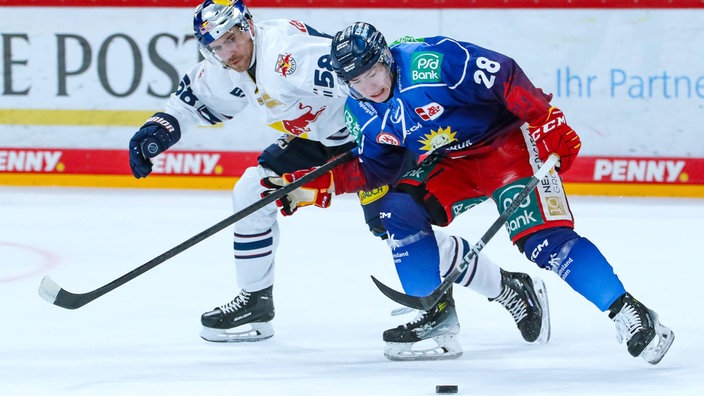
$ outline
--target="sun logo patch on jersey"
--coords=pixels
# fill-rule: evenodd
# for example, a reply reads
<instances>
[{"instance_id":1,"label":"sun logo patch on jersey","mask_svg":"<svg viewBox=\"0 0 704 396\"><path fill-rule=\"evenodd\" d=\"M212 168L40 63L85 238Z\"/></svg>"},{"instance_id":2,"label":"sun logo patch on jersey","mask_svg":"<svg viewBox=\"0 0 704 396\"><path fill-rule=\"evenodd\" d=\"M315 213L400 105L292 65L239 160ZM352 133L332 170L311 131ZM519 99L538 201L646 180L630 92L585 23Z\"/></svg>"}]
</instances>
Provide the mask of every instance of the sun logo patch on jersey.
<instances>
[{"instance_id":1,"label":"sun logo patch on jersey","mask_svg":"<svg viewBox=\"0 0 704 396\"><path fill-rule=\"evenodd\" d=\"M432 130L430 134L424 134L425 138L422 138L418 140L422 145L421 149L427 151L432 151L439 148L447 145L458 140L455 137L457 133L451 131L450 126L444 129L440 128L436 131Z\"/></svg>"},{"instance_id":2,"label":"sun logo patch on jersey","mask_svg":"<svg viewBox=\"0 0 704 396\"><path fill-rule=\"evenodd\" d=\"M281 73L283 77L287 77L289 75L293 74L296 70L296 62L290 53L285 53L283 54L279 54L278 57L275 68L275 72Z\"/></svg>"},{"instance_id":3,"label":"sun logo patch on jersey","mask_svg":"<svg viewBox=\"0 0 704 396\"><path fill-rule=\"evenodd\" d=\"M415 112L420 116L422 120L427 121L433 120L437 118L444 113L444 107L436 102L431 103L424 106L415 108Z\"/></svg>"}]
</instances>

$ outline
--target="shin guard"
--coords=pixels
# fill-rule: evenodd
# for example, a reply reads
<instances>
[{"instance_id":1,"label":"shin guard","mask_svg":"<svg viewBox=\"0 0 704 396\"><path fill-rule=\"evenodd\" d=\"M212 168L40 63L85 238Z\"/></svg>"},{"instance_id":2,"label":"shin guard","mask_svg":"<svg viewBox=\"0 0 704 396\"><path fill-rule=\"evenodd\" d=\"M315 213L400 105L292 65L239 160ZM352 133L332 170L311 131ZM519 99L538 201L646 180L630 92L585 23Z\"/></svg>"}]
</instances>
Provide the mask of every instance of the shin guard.
<instances>
[{"instance_id":1,"label":"shin guard","mask_svg":"<svg viewBox=\"0 0 704 396\"><path fill-rule=\"evenodd\" d=\"M539 231L526 239L523 251L527 257L541 267L551 270L557 274L576 291L604 312L617 298L625 293L624 286L614 272L612 267L596 246L587 239L580 236L570 228L563 227Z\"/></svg>"},{"instance_id":2,"label":"shin guard","mask_svg":"<svg viewBox=\"0 0 704 396\"><path fill-rule=\"evenodd\" d=\"M429 294L440 284L439 263L439 251L437 242L430 224L430 219L426 211L407 194L390 192L381 203L381 218L388 235L387 242L392 250L394 262L400 280L405 292L410 295L421 296Z\"/></svg>"}]
</instances>

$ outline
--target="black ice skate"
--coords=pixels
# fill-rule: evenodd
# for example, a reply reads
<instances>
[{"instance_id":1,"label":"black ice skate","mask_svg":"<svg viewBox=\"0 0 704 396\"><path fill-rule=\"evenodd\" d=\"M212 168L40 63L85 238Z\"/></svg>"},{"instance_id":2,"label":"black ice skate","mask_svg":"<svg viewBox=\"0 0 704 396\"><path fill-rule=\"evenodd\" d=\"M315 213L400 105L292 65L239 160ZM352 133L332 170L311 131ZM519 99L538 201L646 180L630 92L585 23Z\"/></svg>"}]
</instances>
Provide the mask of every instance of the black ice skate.
<instances>
[{"instance_id":1,"label":"black ice skate","mask_svg":"<svg viewBox=\"0 0 704 396\"><path fill-rule=\"evenodd\" d=\"M384 354L389 360L400 361L452 359L462 356L462 350L456 338L460 328L455 310L455 306L451 288L432 310L424 311L419 311L417 317L410 322L392 329L386 330L383 334L383 339L386 343ZM413 349L414 346L424 347L424 340L434 341L436 345L425 349Z\"/></svg>"},{"instance_id":2,"label":"black ice skate","mask_svg":"<svg viewBox=\"0 0 704 396\"><path fill-rule=\"evenodd\" d=\"M617 330L617 338L620 343L626 342L628 352L634 357L641 357L650 364L657 364L666 354L674 340L674 334L670 329L659 322L657 314L632 297L628 292L615 301L609 309L609 316L615 323Z\"/></svg>"},{"instance_id":3,"label":"black ice skate","mask_svg":"<svg viewBox=\"0 0 704 396\"><path fill-rule=\"evenodd\" d=\"M232 301L203 314L200 320L203 326L200 336L205 340L213 342L244 342L259 341L272 337L274 333L273 328L269 322L274 318L275 313L272 293L273 285L262 290L250 293L242 290L238 296Z\"/></svg>"},{"instance_id":4,"label":"black ice skate","mask_svg":"<svg viewBox=\"0 0 704 396\"><path fill-rule=\"evenodd\" d=\"M523 338L528 342L537 342L543 344L548 343L550 336L550 319L547 292L543 281L539 278L533 279L527 274L509 272L501 269L502 290L498 297L488 300L498 302L507 309L512 316Z\"/></svg>"}]
</instances>

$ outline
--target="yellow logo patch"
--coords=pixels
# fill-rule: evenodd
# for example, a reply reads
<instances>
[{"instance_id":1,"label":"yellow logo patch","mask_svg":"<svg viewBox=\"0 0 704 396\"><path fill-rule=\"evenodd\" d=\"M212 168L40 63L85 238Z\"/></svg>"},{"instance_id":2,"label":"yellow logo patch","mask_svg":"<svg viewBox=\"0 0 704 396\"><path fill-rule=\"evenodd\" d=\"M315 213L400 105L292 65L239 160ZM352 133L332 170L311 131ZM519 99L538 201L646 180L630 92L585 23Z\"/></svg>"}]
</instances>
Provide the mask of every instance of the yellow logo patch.
<instances>
[{"instance_id":1,"label":"yellow logo patch","mask_svg":"<svg viewBox=\"0 0 704 396\"><path fill-rule=\"evenodd\" d=\"M379 199L385 195L389 190L389 186L382 186L369 191L359 191L358 194L360 201L362 205L366 205L371 203Z\"/></svg>"}]
</instances>

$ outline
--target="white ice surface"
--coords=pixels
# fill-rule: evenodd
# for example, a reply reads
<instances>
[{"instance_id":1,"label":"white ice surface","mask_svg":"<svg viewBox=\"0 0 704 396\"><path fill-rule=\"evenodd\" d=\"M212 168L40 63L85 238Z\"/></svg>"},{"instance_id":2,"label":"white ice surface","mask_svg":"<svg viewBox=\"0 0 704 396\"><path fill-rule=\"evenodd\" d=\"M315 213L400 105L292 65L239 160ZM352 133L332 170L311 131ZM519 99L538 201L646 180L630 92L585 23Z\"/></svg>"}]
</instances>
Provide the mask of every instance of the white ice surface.
<instances>
[{"instance_id":1,"label":"white ice surface","mask_svg":"<svg viewBox=\"0 0 704 396\"><path fill-rule=\"evenodd\" d=\"M392 287L400 289L386 246L367 232L354 196L335 197L331 209L304 208L293 217L281 219L282 241L277 259L275 338L260 343L215 345L198 338L200 314L233 298L237 290L228 228L119 288L74 311L50 305L36 293L44 274L70 292L83 293L108 283L232 214L228 191L175 191L0 187L0 395L204 395L433 395L436 384L458 384L460 395L704 395L704 329L702 240L704 201L695 199L657 199L572 197L571 205L577 219L577 230L597 244L613 264L629 291L659 314L662 321L677 333L669 354L655 367L632 357L615 341L615 329L608 317L575 293L554 274L537 268L512 248L503 229L484 250L505 268L541 276L547 284L552 314L552 338L547 345L525 344L505 310L466 289L455 290L464 355L458 360L427 362L390 362L383 358L381 332L413 317L389 317L390 310L399 307L379 293L368 276L373 274ZM493 207L486 203L459 218L447 231L477 239L497 217Z\"/></svg>"}]
</instances>

